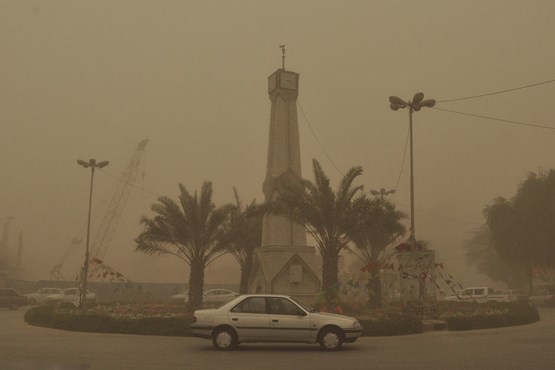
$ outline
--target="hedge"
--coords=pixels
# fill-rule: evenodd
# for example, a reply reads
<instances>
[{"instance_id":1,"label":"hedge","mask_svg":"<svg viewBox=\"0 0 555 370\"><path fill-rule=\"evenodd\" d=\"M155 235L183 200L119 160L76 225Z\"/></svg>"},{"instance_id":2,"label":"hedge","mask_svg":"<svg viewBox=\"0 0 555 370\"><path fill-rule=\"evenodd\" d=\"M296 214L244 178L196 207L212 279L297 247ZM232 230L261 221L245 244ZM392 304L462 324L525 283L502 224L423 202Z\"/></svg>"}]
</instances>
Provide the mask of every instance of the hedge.
<instances>
[{"instance_id":1,"label":"hedge","mask_svg":"<svg viewBox=\"0 0 555 370\"><path fill-rule=\"evenodd\" d=\"M46 305L31 308L25 313L24 320L31 325L76 331L110 333L136 334L147 335L176 336L191 336L190 325L192 321L191 317L174 317L164 318L152 317L135 319L121 318L116 318L106 315L66 312L57 311L55 307Z\"/></svg>"},{"instance_id":2,"label":"hedge","mask_svg":"<svg viewBox=\"0 0 555 370\"><path fill-rule=\"evenodd\" d=\"M449 329L454 331L480 329L513 326L528 324L538 321L540 318L537 309L526 302L517 302L513 303L495 303L487 304L492 310L496 312L463 316L457 315L450 316L445 318Z\"/></svg>"},{"instance_id":3,"label":"hedge","mask_svg":"<svg viewBox=\"0 0 555 370\"><path fill-rule=\"evenodd\" d=\"M162 318L156 317L132 319L128 318L115 318L107 315L97 314L84 314L60 311L52 306L38 306L28 310L24 317L25 321L31 325L76 331L151 335L174 336L191 336L190 325L192 321L192 316ZM423 326L421 320L401 315L393 317L376 319L359 319L364 329L361 336L384 336L423 333Z\"/></svg>"},{"instance_id":4,"label":"hedge","mask_svg":"<svg viewBox=\"0 0 555 370\"><path fill-rule=\"evenodd\" d=\"M171 336L191 336L190 324L192 323L192 316L186 315L171 317L117 318L104 314L82 314L60 309L53 306L39 306L29 309L25 314L25 321L32 325L76 331ZM498 303L472 306L472 303L453 306L459 309L447 315L442 315L447 324L449 329L454 331L501 327L529 324L539 320L539 314L536 308L524 302ZM362 336L385 336L423 333L423 325L421 319L400 314L376 319L360 318L360 322L364 328Z\"/></svg>"},{"instance_id":5,"label":"hedge","mask_svg":"<svg viewBox=\"0 0 555 370\"><path fill-rule=\"evenodd\" d=\"M417 334L423 332L423 325L421 320L416 318L403 315L394 316L394 317L374 319L372 320L359 319L359 321L363 327L363 331L362 336L387 336L398 335Z\"/></svg>"}]
</instances>

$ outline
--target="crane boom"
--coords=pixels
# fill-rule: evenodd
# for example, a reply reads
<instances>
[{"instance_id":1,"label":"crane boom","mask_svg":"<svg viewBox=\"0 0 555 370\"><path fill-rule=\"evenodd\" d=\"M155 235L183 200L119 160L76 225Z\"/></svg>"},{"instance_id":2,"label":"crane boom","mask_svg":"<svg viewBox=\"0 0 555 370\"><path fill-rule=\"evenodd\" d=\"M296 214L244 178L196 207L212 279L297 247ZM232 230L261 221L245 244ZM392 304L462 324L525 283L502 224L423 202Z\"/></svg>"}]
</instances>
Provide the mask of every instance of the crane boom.
<instances>
[{"instance_id":1,"label":"crane boom","mask_svg":"<svg viewBox=\"0 0 555 370\"><path fill-rule=\"evenodd\" d=\"M104 216L96 230L95 235L90 246L91 256L98 258L103 259L108 249L110 243L127 202L131 192L132 186L135 182L145 153L145 148L149 139L144 139L138 145L128 164L119 177L120 181L106 203L107 207Z\"/></svg>"}]
</instances>

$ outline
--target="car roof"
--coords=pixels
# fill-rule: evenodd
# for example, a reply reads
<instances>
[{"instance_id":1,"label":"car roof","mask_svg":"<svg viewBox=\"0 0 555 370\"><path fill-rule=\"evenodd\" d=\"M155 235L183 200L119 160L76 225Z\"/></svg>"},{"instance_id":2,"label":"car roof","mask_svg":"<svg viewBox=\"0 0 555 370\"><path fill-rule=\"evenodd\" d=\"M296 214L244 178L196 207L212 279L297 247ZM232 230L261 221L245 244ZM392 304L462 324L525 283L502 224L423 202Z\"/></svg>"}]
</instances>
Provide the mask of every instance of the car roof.
<instances>
[{"instance_id":1,"label":"car roof","mask_svg":"<svg viewBox=\"0 0 555 370\"><path fill-rule=\"evenodd\" d=\"M238 298L245 297L273 297L288 298L292 298L288 295L278 294L243 294L238 297Z\"/></svg>"}]
</instances>

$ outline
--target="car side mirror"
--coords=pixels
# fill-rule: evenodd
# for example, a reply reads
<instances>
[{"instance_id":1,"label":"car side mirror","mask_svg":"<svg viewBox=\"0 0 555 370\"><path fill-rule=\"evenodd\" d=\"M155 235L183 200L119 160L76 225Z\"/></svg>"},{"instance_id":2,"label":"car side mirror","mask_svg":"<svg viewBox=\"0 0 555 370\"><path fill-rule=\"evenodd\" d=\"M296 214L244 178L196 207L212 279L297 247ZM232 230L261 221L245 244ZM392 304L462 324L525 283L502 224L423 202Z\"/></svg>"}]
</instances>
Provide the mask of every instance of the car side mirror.
<instances>
[{"instance_id":1,"label":"car side mirror","mask_svg":"<svg viewBox=\"0 0 555 370\"><path fill-rule=\"evenodd\" d=\"M297 316L307 316L306 312L305 312L301 310L297 310Z\"/></svg>"}]
</instances>

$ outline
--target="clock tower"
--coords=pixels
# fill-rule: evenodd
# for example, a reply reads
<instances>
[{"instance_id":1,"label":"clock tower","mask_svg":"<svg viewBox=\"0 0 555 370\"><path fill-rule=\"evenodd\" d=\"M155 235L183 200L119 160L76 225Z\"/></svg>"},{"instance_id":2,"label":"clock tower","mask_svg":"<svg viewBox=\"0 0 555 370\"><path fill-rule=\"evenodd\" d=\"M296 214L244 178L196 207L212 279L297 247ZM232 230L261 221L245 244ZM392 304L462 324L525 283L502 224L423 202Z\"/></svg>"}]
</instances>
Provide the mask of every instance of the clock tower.
<instances>
[{"instance_id":1,"label":"clock tower","mask_svg":"<svg viewBox=\"0 0 555 370\"><path fill-rule=\"evenodd\" d=\"M321 290L320 277L321 263L314 247L307 246L306 232L304 228L284 217L268 213L264 215L261 245L256 252L256 263L249 282L249 292L256 293L288 294L308 300ZM299 132L297 117L297 100L299 89L299 74L282 68L277 70L268 77L268 92L271 103L269 137L266 174L263 186L263 191L266 201L278 199L279 189L285 186L289 187L302 181Z\"/></svg>"}]
</instances>

